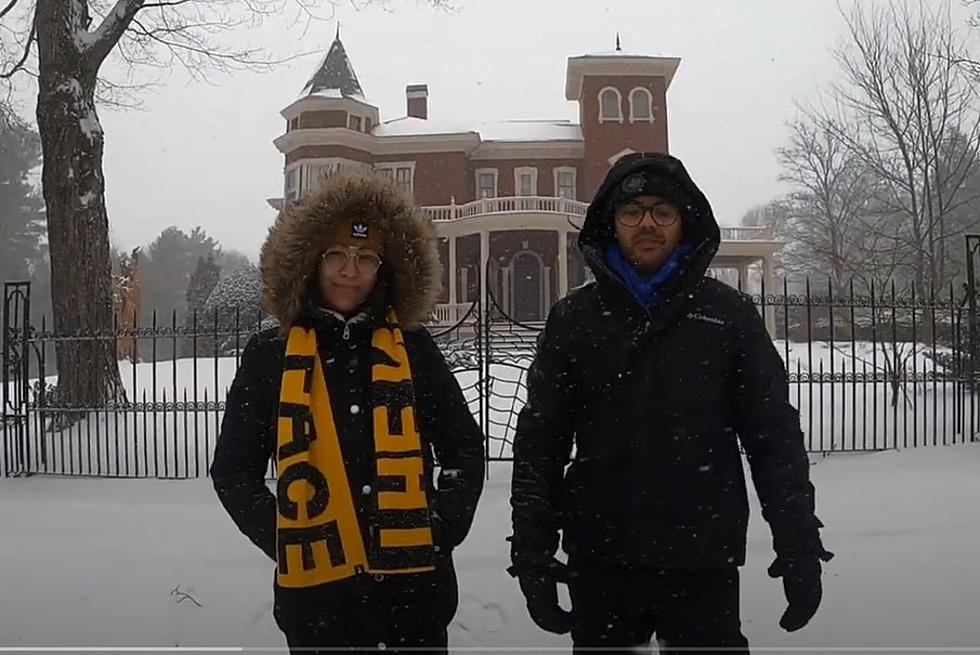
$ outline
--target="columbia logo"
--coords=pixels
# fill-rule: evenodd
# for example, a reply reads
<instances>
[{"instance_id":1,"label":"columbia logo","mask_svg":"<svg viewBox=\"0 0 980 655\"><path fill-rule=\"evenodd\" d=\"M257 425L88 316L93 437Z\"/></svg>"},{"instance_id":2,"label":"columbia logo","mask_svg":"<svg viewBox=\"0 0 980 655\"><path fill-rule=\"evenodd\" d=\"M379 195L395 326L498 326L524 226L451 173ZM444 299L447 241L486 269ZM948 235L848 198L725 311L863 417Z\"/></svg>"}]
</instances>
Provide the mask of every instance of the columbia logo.
<instances>
[{"instance_id":1,"label":"columbia logo","mask_svg":"<svg viewBox=\"0 0 980 655\"><path fill-rule=\"evenodd\" d=\"M701 321L711 323L716 325L725 326L726 322L724 320L699 313L687 313L687 318Z\"/></svg>"}]
</instances>

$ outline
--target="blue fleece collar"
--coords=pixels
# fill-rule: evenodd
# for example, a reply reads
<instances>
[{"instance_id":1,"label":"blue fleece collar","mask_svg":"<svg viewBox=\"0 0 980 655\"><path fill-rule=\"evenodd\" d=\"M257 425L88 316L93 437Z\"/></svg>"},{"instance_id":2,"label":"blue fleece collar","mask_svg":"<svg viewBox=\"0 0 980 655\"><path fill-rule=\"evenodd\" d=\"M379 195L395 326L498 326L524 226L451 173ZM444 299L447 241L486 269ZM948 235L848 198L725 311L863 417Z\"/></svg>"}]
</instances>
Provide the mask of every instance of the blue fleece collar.
<instances>
[{"instance_id":1,"label":"blue fleece collar","mask_svg":"<svg viewBox=\"0 0 980 655\"><path fill-rule=\"evenodd\" d=\"M638 272L628 260L616 240L611 240L606 243L604 254L606 262L621 279L642 304L645 308L650 308L658 303L657 292L660 286L674 275L680 266L682 258L694 250L692 244L681 244L672 252L658 270L649 275Z\"/></svg>"}]
</instances>

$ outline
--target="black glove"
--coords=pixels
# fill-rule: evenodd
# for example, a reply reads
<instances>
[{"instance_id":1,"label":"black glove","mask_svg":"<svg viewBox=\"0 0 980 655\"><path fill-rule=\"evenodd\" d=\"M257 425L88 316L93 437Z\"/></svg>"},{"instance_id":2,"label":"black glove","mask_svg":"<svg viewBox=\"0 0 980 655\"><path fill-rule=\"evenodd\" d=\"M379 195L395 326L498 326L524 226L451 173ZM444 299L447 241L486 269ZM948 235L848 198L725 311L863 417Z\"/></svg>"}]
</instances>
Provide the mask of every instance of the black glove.
<instances>
[{"instance_id":1,"label":"black glove","mask_svg":"<svg viewBox=\"0 0 980 655\"><path fill-rule=\"evenodd\" d=\"M780 626L788 632L794 632L806 626L816 613L822 600L821 561L829 561L834 555L824 550L820 555L813 555L789 557L778 557L767 570L771 578L782 578L784 590L788 605L780 620Z\"/></svg>"},{"instance_id":2,"label":"black glove","mask_svg":"<svg viewBox=\"0 0 980 655\"><path fill-rule=\"evenodd\" d=\"M541 629L554 634L566 634L572 629L572 614L559 605L557 592L559 583L568 583L569 572L566 565L553 557L548 561L530 566L514 566L507 570L517 577L531 618Z\"/></svg>"},{"instance_id":3,"label":"black glove","mask_svg":"<svg viewBox=\"0 0 980 655\"><path fill-rule=\"evenodd\" d=\"M465 508L461 506L461 491L462 486L457 469L442 469L438 477L437 490L434 496L430 512L430 520L434 543L443 551L450 551L457 547L464 539L469 529L469 524L457 518L466 514Z\"/></svg>"}]
</instances>

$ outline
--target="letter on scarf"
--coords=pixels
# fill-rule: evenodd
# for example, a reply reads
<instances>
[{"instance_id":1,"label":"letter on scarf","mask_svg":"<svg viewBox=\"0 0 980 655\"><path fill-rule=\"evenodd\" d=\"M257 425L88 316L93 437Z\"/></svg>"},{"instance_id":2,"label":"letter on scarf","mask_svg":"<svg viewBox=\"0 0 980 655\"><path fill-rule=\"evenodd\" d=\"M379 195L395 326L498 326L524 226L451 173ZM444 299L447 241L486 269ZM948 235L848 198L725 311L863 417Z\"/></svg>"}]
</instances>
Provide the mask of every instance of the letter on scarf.
<instances>
[{"instance_id":1,"label":"letter on scarf","mask_svg":"<svg viewBox=\"0 0 980 655\"><path fill-rule=\"evenodd\" d=\"M342 459L336 428L329 407L330 402L323 371L317 356L314 332L293 328L288 339L280 395L277 459L279 474L277 493L279 515L277 524L278 582L282 587L309 587L352 576L367 567L367 560Z\"/></svg>"},{"instance_id":2,"label":"letter on scarf","mask_svg":"<svg viewBox=\"0 0 980 655\"><path fill-rule=\"evenodd\" d=\"M379 352L372 370L374 393L372 412L378 476L381 487L377 496L380 513L380 529L375 546L381 550L431 547L433 543L427 512L428 504L423 484L425 472L415 414L411 372L402 332L398 327L389 330L376 332L371 343Z\"/></svg>"}]
</instances>

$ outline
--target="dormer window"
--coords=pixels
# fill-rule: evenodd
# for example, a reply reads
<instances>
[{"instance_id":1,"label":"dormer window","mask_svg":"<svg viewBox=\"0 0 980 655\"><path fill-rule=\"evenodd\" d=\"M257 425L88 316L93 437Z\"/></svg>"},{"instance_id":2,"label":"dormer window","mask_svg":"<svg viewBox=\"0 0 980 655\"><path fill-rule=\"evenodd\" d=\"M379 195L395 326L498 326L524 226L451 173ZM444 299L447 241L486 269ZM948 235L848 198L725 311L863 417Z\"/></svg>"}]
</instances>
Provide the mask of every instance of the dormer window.
<instances>
[{"instance_id":1,"label":"dormer window","mask_svg":"<svg viewBox=\"0 0 980 655\"><path fill-rule=\"evenodd\" d=\"M648 90L640 87L632 89L629 97L630 105L630 122L653 122L652 103L652 96Z\"/></svg>"},{"instance_id":2,"label":"dormer window","mask_svg":"<svg viewBox=\"0 0 980 655\"><path fill-rule=\"evenodd\" d=\"M600 122L623 122L622 109L622 99L619 90L613 87L607 87L600 91L599 97L600 105L600 114L599 118Z\"/></svg>"}]
</instances>

